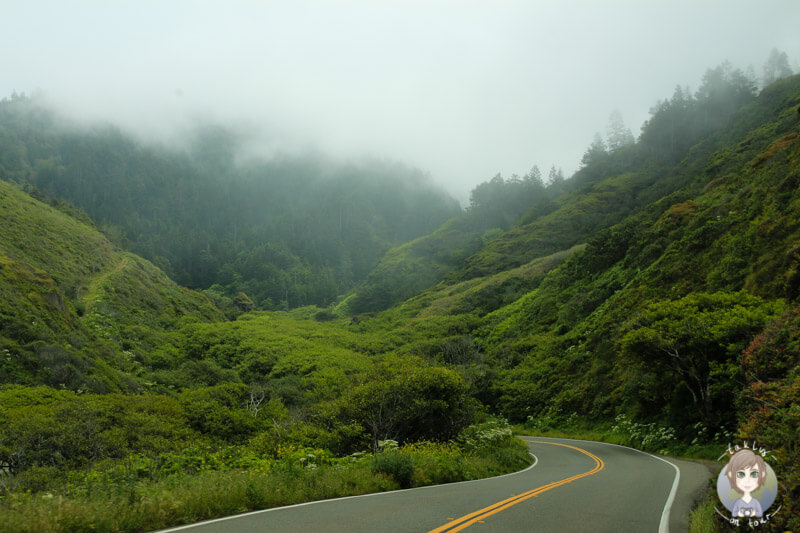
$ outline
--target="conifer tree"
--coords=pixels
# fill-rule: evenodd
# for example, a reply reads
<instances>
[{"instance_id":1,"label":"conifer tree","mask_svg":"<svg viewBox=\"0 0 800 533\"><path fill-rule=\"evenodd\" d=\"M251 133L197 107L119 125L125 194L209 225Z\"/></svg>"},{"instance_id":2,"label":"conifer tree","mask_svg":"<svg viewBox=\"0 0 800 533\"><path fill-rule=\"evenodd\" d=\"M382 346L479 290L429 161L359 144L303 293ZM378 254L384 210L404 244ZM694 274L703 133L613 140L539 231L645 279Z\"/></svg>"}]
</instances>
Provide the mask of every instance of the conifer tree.
<instances>
[{"instance_id":1,"label":"conifer tree","mask_svg":"<svg viewBox=\"0 0 800 533\"><path fill-rule=\"evenodd\" d=\"M542 185L542 175L538 165L534 165L528 173L524 178L526 181L531 182L535 184Z\"/></svg>"},{"instance_id":2,"label":"conifer tree","mask_svg":"<svg viewBox=\"0 0 800 533\"><path fill-rule=\"evenodd\" d=\"M581 161L584 166L587 166L593 162L607 155L607 148L605 143L599 133L595 133L593 141L584 154Z\"/></svg>"},{"instance_id":3,"label":"conifer tree","mask_svg":"<svg viewBox=\"0 0 800 533\"><path fill-rule=\"evenodd\" d=\"M787 54L784 52L779 52L777 49L773 48L768 58L763 67L763 72L762 83L764 87L778 80L792 75L792 70L789 65Z\"/></svg>"},{"instance_id":4,"label":"conifer tree","mask_svg":"<svg viewBox=\"0 0 800 533\"><path fill-rule=\"evenodd\" d=\"M634 139L630 129L626 127L619 111L615 109L610 115L607 130L607 142L609 151L613 152L630 145L634 143Z\"/></svg>"},{"instance_id":5,"label":"conifer tree","mask_svg":"<svg viewBox=\"0 0 800 533\"><path fill-rule=\"evenodd\" d=\"M553 165L550 170L548 176L548 185L558 184L564 181L564 177L562 169L558 169Z\"/></svg>"}]
</instances>

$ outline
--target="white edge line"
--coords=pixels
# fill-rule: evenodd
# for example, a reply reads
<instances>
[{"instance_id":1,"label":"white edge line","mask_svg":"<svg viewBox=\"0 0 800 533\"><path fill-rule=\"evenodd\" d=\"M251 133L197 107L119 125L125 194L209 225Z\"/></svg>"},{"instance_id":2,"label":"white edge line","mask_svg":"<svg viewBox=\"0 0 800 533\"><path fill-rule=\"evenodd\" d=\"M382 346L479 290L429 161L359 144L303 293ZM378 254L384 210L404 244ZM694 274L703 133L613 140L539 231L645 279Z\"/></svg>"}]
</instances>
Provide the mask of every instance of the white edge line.
<instances>
[{"instance_id":1,"label":"white edge line","mask_svg":"<svg viewBox=\"0 0 800 533\"><path fill-rule=\"evenodd\" d=\"M519 471L492 477L448 483L388 491L349 496L306 502L284 506L258 510L179 526L167 529L157 530L152 533L168 533L185 530L193 528L234 519L286 509L324 503L333 502L351 499L385 495L394 493L412 491L430 489L439 487L448 486L492 480L515 475L521 474L535 467L538 462L538 458L529 451L529 455L535 459L533 463L524 469Z\"/></svg>"},{"instance_id":2,"label":"white edge line","mask_svg":"<svg viewBox=\"0 0 800 533\"><path fill-rule=\"evenodd\" d=\"M610 446L616 446L635 451L667 463L674 468L676 473L671 489L664 506L660 520L658 533L669 533L669 516L671 511L671 507L674 501L679 483L680 477L680 470L678 466L664 458L633 448L616 444L599 441L592 441L580 439L559 438L549 437L544 437L526 436L530 438L541 438L559 440L568 440L600 444Z\"/></svg>"},{"instance_id":3,"label":"white edge line","mask_svg":"<svg viewBox=\"0 0 800 533\"><path fill-rule=\"evenodd\" d=\"M676 495L680 479L680 470L678 466L671 462L661 457L647 453L647 454L672 466L676 472L672 487L664 507L659 526L659 533L669 533L669 517L672 505Z\"/></svg>"}]
</instances>

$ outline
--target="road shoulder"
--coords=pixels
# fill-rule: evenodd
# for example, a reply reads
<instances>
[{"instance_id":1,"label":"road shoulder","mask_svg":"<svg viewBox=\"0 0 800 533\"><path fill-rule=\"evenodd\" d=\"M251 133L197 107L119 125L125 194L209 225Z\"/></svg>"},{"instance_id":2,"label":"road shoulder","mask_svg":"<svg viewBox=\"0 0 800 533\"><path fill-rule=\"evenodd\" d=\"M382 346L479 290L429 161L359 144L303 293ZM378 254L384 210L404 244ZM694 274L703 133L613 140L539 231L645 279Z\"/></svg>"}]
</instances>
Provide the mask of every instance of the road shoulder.
<instances>
[{"instance_id":1,"label":"road shoulder","mask_svg":"<svg viewBox=\"0 0 800 533\"><path fill-rule=\"evenodd\" d=\"M669 461L677 466L680 470L680 481L670 514L669 521L669 532L674 533L685 533L689 527L690 514L705 495L710 483L719 474L720 465L711 461L685 459L673 457L664 457Z\"/></svg>"}]
</instances>

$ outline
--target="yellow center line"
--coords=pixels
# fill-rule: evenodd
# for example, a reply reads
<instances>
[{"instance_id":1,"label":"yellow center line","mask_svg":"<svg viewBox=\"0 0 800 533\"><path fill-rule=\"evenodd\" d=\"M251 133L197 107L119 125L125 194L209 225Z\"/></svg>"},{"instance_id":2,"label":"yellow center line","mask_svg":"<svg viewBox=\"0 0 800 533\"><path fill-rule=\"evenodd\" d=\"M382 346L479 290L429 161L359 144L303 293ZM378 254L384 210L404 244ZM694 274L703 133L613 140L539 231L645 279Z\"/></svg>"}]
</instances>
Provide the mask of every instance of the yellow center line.
<instances>
[{"instance_id":1,"label":"yellow center line","mask_svg":"<svg viewBox=\"0 0 800 533\"><path fill-rule=\"evenodd\" d=\"M514 505L552 489L584 477L592 475L604 469L605 463L597 456L583 449L562 443L539 441L529 441L538 444L549 444L574 449L592 458L595 462L595 467L589 471L560 480L555 481L501 501L479 510L456 519L449 523L432 530L428 533L458 532L477 522L481 521Z\"/></svg>"}]
</instances>

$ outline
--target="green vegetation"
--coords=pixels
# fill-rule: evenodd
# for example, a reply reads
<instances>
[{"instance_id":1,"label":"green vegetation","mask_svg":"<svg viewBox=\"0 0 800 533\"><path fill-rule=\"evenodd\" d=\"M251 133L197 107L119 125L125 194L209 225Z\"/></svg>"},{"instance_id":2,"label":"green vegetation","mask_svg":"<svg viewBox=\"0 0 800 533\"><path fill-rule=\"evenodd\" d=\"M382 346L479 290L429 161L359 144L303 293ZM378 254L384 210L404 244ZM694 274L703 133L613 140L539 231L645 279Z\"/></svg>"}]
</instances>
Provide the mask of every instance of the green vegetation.
<instances>
[{"instance_id":1,"label":"green vegetation","mask_svg":"<svg viewBox=\"0 0 800 533\"><path fill-rule=\"evenodd\" d=\"M149 262L116 248L74 209L61 204L47 205L8 183L0 182L0 209L9 216L2 226L3 317L0 352L4 383L0 390L0 513L4 531L136 530L159 527L245 510L336 496L482 477L517 470L529 462L525 446L512 438L508 425L494 421L470 428L482 411L462 373L415 358L395 355L407 342L409 334L389 335L312 306L287 312L251 312L229 323L204 295L178 287ZM400 444L395 451L380 446L390 439Z\"/></svg>"},{"instance_id":2,"label":"green vegetation","mask_svg":"<svg viewBox=\"0 0 800 533\"><path fill-rule=\"evenodd\" d=\"M139 390L144 384L141 378L143 360L154 348L168 343L175 335L172 330L185 316L197 320L219 320L224 317L205 296L178 286L147 261L117 249L92 226L73 216L75 210L57 202L54 207L47 206L7 182L0 182L0 210L4 218L0 230L0 293L2 297L0 340L7 356L0 361L0 383L39 384L98 392Z\"/></svg>"},{"instance_id":3,"label":"green vegetation","mask_svg":"<svg viewBox=\"0 0 800 533\"><path fill-rule=\"evenodd\" d=\"M85 530L108 531L140 531L246 511L336 497L480 478L518 470L531 462L526 446L512 435L507 425L494 420L472 428L450 444L420 443L398 447L393 440L374 456L362 453L337 458L324 449L282 445L265 451L262 439L254 439L249 444L212 450L195 444L178 453L155 455L136 454L115 462L106 462L86 472L73 473L56 492L51 481L46 480L51 471L37 471L18 481L22 485L3 502L1 532L52 532Z\"/></svg>"},{"instance_id":4,"label":"green vegetation","mask_svg":"<svg viewBox=\"0 0 800 533\"><path fill-rule=\"evenodd\" d=\"M753 81L728 65L709 70L694 96L682 89L655 107L638 140L632 143L619 124L609 144L594 142L575 177L542 185L537 168L523 178L496 178L476 188L467 212L452 212L443 198L398 211L384 210L375 195L411 202L427 188L417 180L405 190L392 169L378 187L357 185L359 210L319 208L365 176L365 169L331 170L327 200L307 198L308 205L287 215L288 200L304 189L280 189L264 220L246 220L273 173L308 185L324 173L318 159L234 166L231 145L218 130L193 159L139 146L117 133L48 133L53 117L25 100L1 104L0 172L20 183L33 182L51 195L64 190L116 239L113 245L81 211L25 185L0 184L0 516L24 530L136 530L309 499L481 477L522 467L527 454L505 423L487 417L500 415L525 432L587 436L653 451L716 459L720 447L735 439L755 440L772 450L781 485L775 528L798 529L796 502L800 500L796 437L800 428L799 334L800 330L800 75L777 80L756 96ZM141 196L129 187L146 187L150 166L174 165L173 177ZM229 204L205 205L226 183L236 201L259 190L233 217ZM164 251L179 241L203 209L217 213L168 259ZM179 286L152 263L118 246L128 243L179 279L207 289L202 294ZM106 219L91 210L97 197L128 213L127 221ZM390 226L425 212L432 217L405 234ZM162 192L144 211L119 205ZM112 195L94 179L106 175L121 188ZM262 229L296 228L266 241ZM155 216L170 201L176 206L175 218ZM711 521L706 504L693 519ZM96 181L77 184L78 169ZM196 171L198 188L185 188Z\"/></svg>"},{"instance_id":5,"label":"green vegetation","mask_svg":"<svg viewBox=\"0 0 800 533\"><path fill-rule=\"evenodd\" d=\"M716 491L713 491L714 496L707 496L692 512L690 516L689 529L689 533L717 533L725 530L721 524L715 507L719 508L719 503L713 500L717 498Z\"/></svg>"}]
</instances>

